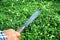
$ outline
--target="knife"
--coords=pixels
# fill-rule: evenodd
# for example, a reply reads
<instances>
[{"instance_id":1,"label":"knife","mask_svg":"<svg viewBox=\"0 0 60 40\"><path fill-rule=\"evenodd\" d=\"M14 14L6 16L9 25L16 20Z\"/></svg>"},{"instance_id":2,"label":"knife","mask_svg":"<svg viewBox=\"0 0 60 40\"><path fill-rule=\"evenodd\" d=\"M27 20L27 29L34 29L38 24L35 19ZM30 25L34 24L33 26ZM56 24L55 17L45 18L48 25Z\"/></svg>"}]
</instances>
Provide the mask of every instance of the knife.
<instances>
[{"instance_id":1,"label":"knife","mask_svg":"<svg viewBox=\"0 0 60 40\"><path fill-rule=\"evenodd\" d=\"M38 10L25 22L26 23L22 25L17 31L17 32L21 33L27 26L28 28L28 26L32 21L36 19L41 12L42 11Z\"/></svg>"}]
</instances>

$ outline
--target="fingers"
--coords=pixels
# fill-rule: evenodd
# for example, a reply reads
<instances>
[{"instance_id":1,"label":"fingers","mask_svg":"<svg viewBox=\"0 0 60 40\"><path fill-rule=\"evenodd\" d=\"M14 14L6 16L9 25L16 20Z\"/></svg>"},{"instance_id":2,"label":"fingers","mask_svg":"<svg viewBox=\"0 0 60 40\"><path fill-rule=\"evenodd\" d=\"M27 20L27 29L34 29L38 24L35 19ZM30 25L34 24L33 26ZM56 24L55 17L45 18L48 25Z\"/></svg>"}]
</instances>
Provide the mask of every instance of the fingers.
<instances>
[{"instance_id":1,"label":"fingers","mask_svg":"<svg viewBox=\"0 0 60 40\"><path fill-rule=\"evenodd\" d=\"M20 36L19 39L17 36L15 40L20 40Z\"/></svg>"},{"instance_id":2,"label":"fingers","mask_svg":"<svg viewBox=\"0 0 60 40\"><path fill-rule=\"evenodd\" d=\"M14 37L16 38L12 39L13 40L19 40L21 39Z\"/></svg>"},{"instance_id":3,"label":"fingers","mask_svg":"<svg viewBox=\"0 0 60 40\"><path fill-rule=\"evenodd\" d=\"M20 33L16 32L16 35L19 36L20 36Z\"/></svg>"},{"instance_id":4,"label":"fingers","mask_svg":"<svg viewBox=\"0 0 60 40\"><path fill-rule=\"evenodd\" d=\"M15 35L15 30L11 29L7 30L4 30L5 35L6 34L9 34L14 33Z\"/></svg>"},{"instance_id":5,"label":"fingers","mask_svg":"<svg viewBox=\"0 0 60 40\"><path fill-rule=\"evenodd\" d=\"M18 38L20 38L20 33L16 32L17 39Z\"/></svg>"},{"instance_id":6,"label":"fingers","mask_svg":"<svg viewBox=\"0 0 60 40\"><path fill-rule=\"evenodd\" d=\"M5 32L14 32L16 30L10 29L6 30L3 31Z\"/></svg>"},{"instance_id":7,"label":"fingers","mask_svg":"<svg viewBox=\"0 0 60 40\"><path fill-rule=\"evenodd\" d=\"M20 40L20 33L19 33L12 29L8 29L10 30L4 30L4 32L8 38L8 40Z\"/></svg>"}]
</instances>

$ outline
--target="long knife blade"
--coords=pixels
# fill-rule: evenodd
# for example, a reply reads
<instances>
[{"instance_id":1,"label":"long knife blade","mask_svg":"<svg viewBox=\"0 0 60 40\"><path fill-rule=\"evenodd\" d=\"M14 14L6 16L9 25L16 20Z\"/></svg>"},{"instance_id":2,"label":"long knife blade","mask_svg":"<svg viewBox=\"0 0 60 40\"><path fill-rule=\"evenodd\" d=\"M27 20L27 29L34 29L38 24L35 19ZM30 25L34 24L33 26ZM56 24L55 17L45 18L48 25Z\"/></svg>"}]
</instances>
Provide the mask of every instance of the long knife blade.
<instances>
[{"instance_id":1,"label":"long knife blade","mask_svg":"<svg viewBox=\"0 0 60 40\"><path fill-rule=\"evenodd\" d=\"M24 30L25 27L29 27L28 26L32 21L36 19L41 12L42 11L37 10L29 19L24 23L26 24L21 25L23 26L16 31L20 33Z\"/></svg>"}]
</instances>

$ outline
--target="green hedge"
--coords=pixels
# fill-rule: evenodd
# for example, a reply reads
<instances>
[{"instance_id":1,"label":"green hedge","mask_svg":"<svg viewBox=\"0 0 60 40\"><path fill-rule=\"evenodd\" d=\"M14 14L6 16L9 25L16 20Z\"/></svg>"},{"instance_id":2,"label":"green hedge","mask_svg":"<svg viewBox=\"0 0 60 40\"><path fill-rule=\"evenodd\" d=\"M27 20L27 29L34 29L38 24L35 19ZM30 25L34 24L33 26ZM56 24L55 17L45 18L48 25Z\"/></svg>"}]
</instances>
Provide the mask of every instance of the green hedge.
<instances>
[{"instance_id":1,"label":"green hedge","mask_svg":"<svg viewBox=\"0 0 60 40\"><path fill-rule=\"evenodd\" d=\"M39 15L37 19L32 22L29 26L30 27L25 28L23 32L21 34L21 40L60 40L60 2L59 4L60 1L58 0L49 0L51 1L47 0L43 1L45 0L25 0L21 1L23 0L17 0L19 1L13 0L14 1L10 0L2 0L4 1L1 0L0 3L0 30L4 30L9 29L11 28L17 30L20 26L21 28L21 25L25 23L28 18L37 10L40 9L38 10L42 10L41 14Z\"/></svg>"}]
</instances>

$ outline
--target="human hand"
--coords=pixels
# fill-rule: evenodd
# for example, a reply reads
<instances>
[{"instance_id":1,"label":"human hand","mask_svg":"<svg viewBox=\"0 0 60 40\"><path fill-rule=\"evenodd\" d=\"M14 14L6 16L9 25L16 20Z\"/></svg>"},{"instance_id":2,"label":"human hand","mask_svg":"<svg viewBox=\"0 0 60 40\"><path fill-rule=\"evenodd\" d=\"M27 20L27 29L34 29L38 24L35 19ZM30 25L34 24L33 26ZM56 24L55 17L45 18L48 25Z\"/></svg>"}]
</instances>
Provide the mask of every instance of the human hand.
<instances>
[{"instance_id":1,"label":"human hand","mask_svg":"<svg viewBox=\"0 0 60 40\"><path fill-rule=\"evenodd\" d=\"M20 33L19 33L12 29L8 29L10 30L5 30L4 32L8 39L9 40L20 40Z\"/></svg>"}]
</instances>

